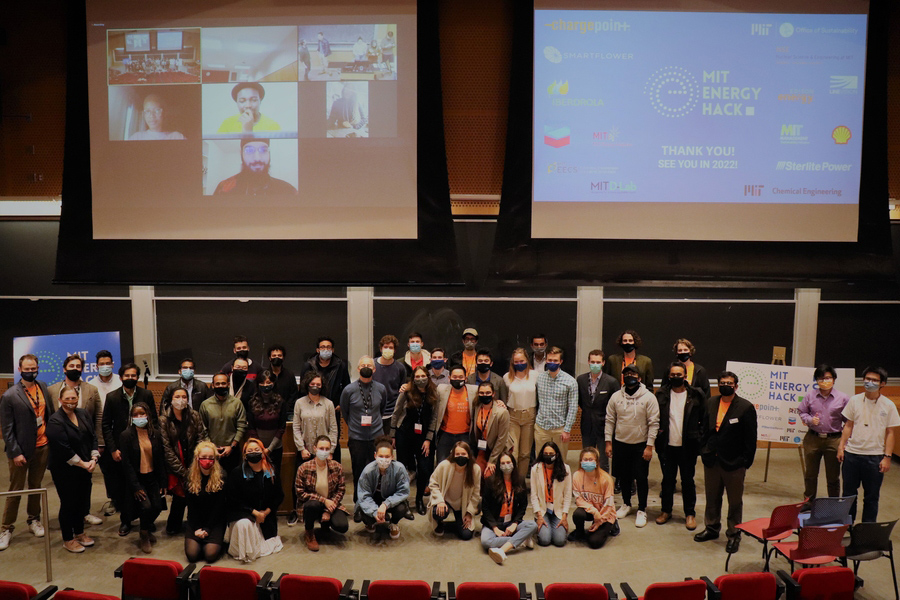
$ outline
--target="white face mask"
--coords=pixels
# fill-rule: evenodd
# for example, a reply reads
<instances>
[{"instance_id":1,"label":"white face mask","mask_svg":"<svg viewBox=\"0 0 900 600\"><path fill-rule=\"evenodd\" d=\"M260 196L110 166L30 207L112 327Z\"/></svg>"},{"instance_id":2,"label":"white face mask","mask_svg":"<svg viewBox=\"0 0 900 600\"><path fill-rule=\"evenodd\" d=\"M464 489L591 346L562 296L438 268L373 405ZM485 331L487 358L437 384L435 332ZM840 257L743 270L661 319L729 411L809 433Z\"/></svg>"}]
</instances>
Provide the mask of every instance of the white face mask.
<instances>
[{"instance_id":1,"label":"white face mask","mask_svg":"<svg viewBox=\"0 0 900 600\"><path fill-rule=\"evenodd\" d=\"M376 461L380 469L387 469L390 465L392 461L392 458L386 457L376 457Z\"/></svg>"},{"instance_id":2,"label":"white face mask","mask_svg":"<svg viewBox=\"0 0 900 600\"><path fill-rule=\"evenodd\" d=\"M389 360L393 358L394 354L394 350L391 348L383 348L381 354L382 358Z\"/></svg>"},{"instance_id":3,"label":"white face mask","mask_svg":"<svg viewBox=\"0 0 900 600\"><path fill-rule=\"evenodd\" d=\"M513 470L513 464L511 463L507 463L503 464L500 464L499 467L502 473L511 473Z\"/></svg>"},{"instance_id":4,"label":"white face mask","mask_svg":"<svg viewBox=\"0 0 900 600\"><path fill-rule=\"evenodd\" d=\"M331 454L329 450L324 450L318 449L320 450L316 450L316 456L318 459L323 461L329 458L330 454Z\"/></svg>"},{"instance_id":5,"label":"white face mask","mask_svg":"<svg viewBox=\"0 0 900 600\"><path fill-rule=\"evenodd\" d=\"M177 410L184 410L187 406L188 402L186 398L179 397L172 400L172 406Z\"/></svg>"}]
</instances>

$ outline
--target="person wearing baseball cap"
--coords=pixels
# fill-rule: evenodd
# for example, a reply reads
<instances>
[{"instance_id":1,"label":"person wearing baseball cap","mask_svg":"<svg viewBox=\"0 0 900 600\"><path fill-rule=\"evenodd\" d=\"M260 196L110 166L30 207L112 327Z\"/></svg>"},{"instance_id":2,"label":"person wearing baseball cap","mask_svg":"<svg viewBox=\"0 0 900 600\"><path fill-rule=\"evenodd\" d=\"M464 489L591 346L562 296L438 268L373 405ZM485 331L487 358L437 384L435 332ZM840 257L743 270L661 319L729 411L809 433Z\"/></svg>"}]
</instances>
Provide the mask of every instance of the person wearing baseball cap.
<instances>
[{"instance_id":1,"label":"person wearing baseball cap","mask_svg":"<svg viewBox=\"0 0 900 600\"><path fill-rule=\"evenodd\" d=\"M280 126L276 121L260 113L260 106L265 96L265 90L262 85L256 82L242 82L237 84L232 88L231 95L238 109L238 114L224 119L217 133L228 133L251 134L255 132L282 131Z\"/></svg>"},{"instance_id":2,"label":"person wearing baseball cap","mask_svg":"<svg viewBox=\"0 0 900 600\"><path fill-rule=\"evenodd\" d=\"M476 349L479 337L476 329L471 327L465 329L462 334L463 350L455 352L451 357L450 362L451 366L456 365L462 365L465 369L467 378L477 372L476 371L477 356Z\"/></svg>"}]
</instances>

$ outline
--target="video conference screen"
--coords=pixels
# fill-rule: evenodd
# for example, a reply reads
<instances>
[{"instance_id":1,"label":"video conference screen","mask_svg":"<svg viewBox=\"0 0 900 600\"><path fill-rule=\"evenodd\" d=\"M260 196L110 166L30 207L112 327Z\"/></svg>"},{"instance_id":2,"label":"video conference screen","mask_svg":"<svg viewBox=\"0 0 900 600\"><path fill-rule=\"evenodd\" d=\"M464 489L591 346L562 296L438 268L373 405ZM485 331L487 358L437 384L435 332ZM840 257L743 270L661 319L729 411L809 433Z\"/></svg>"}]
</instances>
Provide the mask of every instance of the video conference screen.
<instances>
[{"instance_id":1,"label":"video conference screen","mask_svg":"<svg viewBox=\"0 0 900 600\"><path fill-rule=\"evenodd\" d=\"M628 233L643 239L772 241L856 241L858 229L868 3L854 0L828 3L827 9L799 10L800 2L782 2L784 13L751 12L753 3L743 2L746 12L737 12L734 3L716 9L716 2L693 3L706 11L561 10L539 0L534 14L533 237L619 239Z\"/></svg>"},{"instance_id":2,"label":"video conference screen","mask_svg":"<svg viewBox=\"0 0 900 600\"><path fill-rule=\"evenodd\" d=\"M415 0L393 1L389 7L364 0L330 5L277 6L261 1L156 2L146 6L115 0L93 0L87 3L89 96L93 234L95 239L269 240L282 239L415 239L417 235L417 41Z\"/></svg>"}]
</instances>

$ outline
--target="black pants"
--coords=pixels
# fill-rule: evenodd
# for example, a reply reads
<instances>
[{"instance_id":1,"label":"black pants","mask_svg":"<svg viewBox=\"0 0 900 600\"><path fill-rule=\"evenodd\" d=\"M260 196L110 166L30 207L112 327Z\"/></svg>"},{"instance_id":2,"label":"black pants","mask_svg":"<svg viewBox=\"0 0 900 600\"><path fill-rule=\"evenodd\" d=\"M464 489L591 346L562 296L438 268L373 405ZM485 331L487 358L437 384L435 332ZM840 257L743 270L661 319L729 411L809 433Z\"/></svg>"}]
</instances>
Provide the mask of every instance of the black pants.
<instances>
[{"instance_id":1,"label":"black pants","mask_svg":"<svg viewBox=\"0 0 900 600\"><path fill-rule=\"evenodd\" d=\"M742 522L742 499L746 469L742 467L728 472L717 463L712 466L704 466L706 499L705 520L705 528L718 533L721 529L721 515L723 500L723 494L728 496L728 504L726 537L731 538L741 535L735 526Z\"/></svg>"},{"instance_id":2,"label":"black pants","mask_svg":"<svg viewBox=\"0 0 900 600\"><path fill-rule=\"evenodd\" d=\"M110 499L114 499L115 485L112 480L114 476L113 468L111 465L115 464L111 456L111 453L103 450L98 461L98 465L103 475L106 493L106 497Z\"/></svg>"},{"instance_id":3,"label":"black pants","mask_svg":"<svg viewBox=\"0 0 900 600\"><path fill-rule=\"evenodd\" d=\"M462 441L471 444L471 437L470 433L453 434L442 431L438 431L436 439L436 447L435 458L438 463L450 456L456 443Z\"/></svg>"},{"instance_id":4,"label":"black pants","mask_svg":"<svg viewBox=\"0 0 900 600\"><path fill-rule=\"evenodd\" d=\"M462 540L467 541L473 538L474 533L474 529L468 529L464 527L462 510L454 510L448 505L447 513L443 516L439 516L436 511L437 505L432 510L433 518L439 523L444 525L446 531L448 528ZM444 521L452 514L454 517L454 521L447 523Z\"/></svg>"},{"instance_id":5,"label":"black pants","mask_svg":"<svg viewBox=\"0 0 900 600\"><path fill-rule=\"evenodd\" d=\"M171 498L171 504L169 510L167 521L167 530L172 531L179 531L183 528L184 517L186 506L186 500L184 497L173 494Z\"/></svg>"},{"instance_id":6,"label":"black pants","mask_svg":"<svg viewBox=\"0 0 900 600\"><path fill-rule=\"evenodd\" d=\"M397 431L397 457L406 466L407 470L416 472L416 500L422 500L425 487L427 487L434 467L434 445L430 443L429 455L425 456L422 450L426 437L426 433L416 434L412 428L402 427Z\"/></svg>"},{"instance_id":7,"label":"black pants","mask_svg":"<svg viewBox=\"0 0 900 600\"><path fill-rule=\"evenodd\" d=\"M336 437L337 442L334 446L332 454L332 458L339 463L341 462L341 445L340 445L342 421L339 409L336 415L336 424L337 428Z\"/></svg>"},{"instance_id":8,"label":"black pants","mask_svg":"<svg viewBox=\"0 0 900 600\"><path fill-rule=\"evenodd\" d=\"M233 448L229 455L219 460L220 465L226 474L230 474L236 467L240 465L242 460L241 449L241 443L237 447Z\"/></svg>"},{"instance_id":9,"label":"black pants","mask_svg":"<svg viewBox=\"0 0 900 600\"><path fill-rule=\"evenodd\" d=\"M643 452L646 447L646 443L629 444L613 440L613 468L620 483L623 503L630 506L632 495L632 483L636 481L638 497L638 510L646 511L649 487L649 461L643 460Z\"/></svg>"},{"instance_id":10,"label":"black pants","mask_svg":"<svg viewBox=\"0 0 900 600\"><path fill-rule=\"evenodd\" d=\"M302 449L298 449L294 457L294 481L296 481L296 475L303 463L316 458L312 455L305 459L302 456ZM299 514L298 499L296 485L291 484L292 496L292 505L294 513Z\"/></svg>"},{"instance_id":11,"label":"black pants","mask_svg":"<svg viewBox=\"0 0 900 600\"><path fill-rule=\"evenodd\" d=\"M364 469L370 462L374 461L374 440L364 440L348 439L348 449L350 453L352 474L354 487L353 494L354 503L358 502L358 481L361 474Z\"/></svg>"},{"instance_id":12,"label":"black pants","mask_svg":"<svg viewBox=\"0 0 900 600\"><path fill-rule=\"evenodd\" d=\"M306 531L313 531L316 521L320 521L323 530L332 529L339 533L347 533L349 526L347 514L343 510L337 509L331 514L331 518L326 521L321 521L321 519L325 512L325 504L317 500L308 500L303 506L303 518Z\"/></svg>"},{"instance_id":13,"label":"black pants","mask_svg":"<svg viewBox=\"0 0 900 600\"><path fill-rule=\"evenodd\" d=\"M594 427L591 414L586 414L582 410L581 420L582 448L593 447L599 450L600 455L598 467L609 473L609 460L605 452L605 430L601 427Z\"/></svg>"},{"instance_id":14,"label":"black pants","mask_svg":"<svg viewBox=\"0 0 900 600\"><path fill-rule=\"evenodd\" d=\"M409 510L407 502L404 501L397 505L388 509L385 516L385 521L393 524L397 524L408 514ZM367 526L377 525L375 515L369 515L365 513L362 513L362 522Z\"/></svg>"},{"instance_id":15,"label":"black pants","mask_svg":"<svg viewBox=\"0 0 900 600\"><path fill-rule=\"evenodd\" d=\"M59 519L62 536L64 541L69 541L84 532L84 516L89 513L92 482L90 473L80 467L67 465L51 470L51 476L60 499Z\"/></svg>"},{"instance_id":16,"label":"black pants","mask_svg":"<svg viewBox=\"0 0 900 600\"><path fill-rule=\"evenodd\" d=\"M153 473L137 475L139 482L146 495L145 500L140 500L134 499L134 506L136 510L136 516L140 518L140 530L145 531L149 530L151 526L165 507L165 499L160 493L160 488L157 476Z\"/></svg>"},{"instance_id":17,"label":"black pants","mask_svg":"<svg viewBox=\"0 0 900 600\"><path fill-rule=\"evenodd\" d=\"M604 523L598 527L598 529L592 532L586 532L584 526L586 521L593 522L594 517L582 508L577 508L572 515L573 523L575 527L575 531L579 537L584 537L590 548L595 549L601 548L613 531L614 525L610 523Z\"/></svg>"},{"instance_id":18,"label":"black pants","mask_svg":"<svg viewBox=\"0 0 900 600\"><path fill-rule=\"evenodd\" d=\"M696 516L695 508L696 502L696 489L694 478L698 453L691 448L683 446L672 446L668 445L659 456L661 465L662 475L661 491L660 495L662 512L671 514L673 511L674 497L677 475L680 470L681 478L684 512L685 516Z\"/></svg>"}]
</instances>

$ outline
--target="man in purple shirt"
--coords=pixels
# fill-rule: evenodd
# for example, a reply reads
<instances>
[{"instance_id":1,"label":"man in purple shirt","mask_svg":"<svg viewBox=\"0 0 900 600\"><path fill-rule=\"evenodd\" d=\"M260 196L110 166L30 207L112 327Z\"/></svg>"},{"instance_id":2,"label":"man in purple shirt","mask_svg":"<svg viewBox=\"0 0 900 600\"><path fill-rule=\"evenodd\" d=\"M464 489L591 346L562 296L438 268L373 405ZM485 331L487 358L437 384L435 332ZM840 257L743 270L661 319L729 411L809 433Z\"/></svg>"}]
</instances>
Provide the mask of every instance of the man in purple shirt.
<instances>
[{"instance_id":1,"label":"man in purple shirt","mask_svg":"<svg viewBox=\"0 0 900 600\"><path fill-rule=\"evenodd\" d=\"M837 454L844 422L842 412L849 399L847 395L833 388L837 377L835 369L828 365L823 364L816 368L814 375L817 386L816 392L805 396L800 405L798 411L803 422L809 429L803 441L803 451L806 471L805 482L805 497L810 501L816 497L820 462L824 457L828 497L840 497L840 464Z\"/></svg>"}]
</instances>

